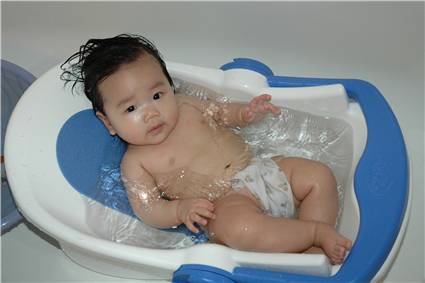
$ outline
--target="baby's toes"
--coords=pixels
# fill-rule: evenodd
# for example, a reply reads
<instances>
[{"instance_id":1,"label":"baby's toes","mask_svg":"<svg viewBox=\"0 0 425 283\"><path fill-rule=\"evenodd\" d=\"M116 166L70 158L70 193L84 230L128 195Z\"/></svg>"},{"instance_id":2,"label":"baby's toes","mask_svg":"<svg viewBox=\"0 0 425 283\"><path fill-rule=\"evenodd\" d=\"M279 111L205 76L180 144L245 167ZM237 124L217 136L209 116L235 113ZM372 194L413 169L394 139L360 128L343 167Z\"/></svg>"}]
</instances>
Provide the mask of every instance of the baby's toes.
<instances>
[{"instance_id":1,"label":"baby's toes","mask_svg":"<svg viewBox=\"0 0 425 283\"><path fill-rule=\"evenodd\" d=\"M336 241L336 245L339 247L343 248L346 251L351 250L352 244L351 240L348 239L344 237L340 236Z\"/></svg>"},{"instance_id":2,"label":"baby's toes","mask_svg":"<svg viewBox=\"0 0 425 283\"><path fill-rule=\"evenodd\" d=\"M336 248L336 253L335 251L336 256L342 260L342 258L343 260L345 256L347 251L345 248L346 247L342 247L340 246Z\"/></svg>"},{"instance_id":3,"label":"baby's toes","mask_svg":"<svg viewBox=\"0 0 425 283\"><path fill-rule=\"evenodd\" d=\"M351 240L345 239L345 240L343 245L348 252L349 249L350 251L352 247L352 243Z\"/></svg>"},{"instance_id":4,"label":"baby's toes","mask_svg":"<svg viewBox=\"0 0 425 283\"><path fill-rule=\"evenodd\" d=\"M332 265L333 264L341 264L343 261L346 253L346 249L342 247L338 246L335 246L330 257Z\"/></svg>"},{"instance_id":5,"label":"baby's toes","mask_svg":"<svg viewBox=\"0 0 425 283\"><path fill-rule=\"evenodd\" d=\"M341 264L344 260L347 254L347 253L351 248L351 241L344 238L342 241L338 241L334 249L334 259L337 264Z\"/></svg>"}]
</instances>

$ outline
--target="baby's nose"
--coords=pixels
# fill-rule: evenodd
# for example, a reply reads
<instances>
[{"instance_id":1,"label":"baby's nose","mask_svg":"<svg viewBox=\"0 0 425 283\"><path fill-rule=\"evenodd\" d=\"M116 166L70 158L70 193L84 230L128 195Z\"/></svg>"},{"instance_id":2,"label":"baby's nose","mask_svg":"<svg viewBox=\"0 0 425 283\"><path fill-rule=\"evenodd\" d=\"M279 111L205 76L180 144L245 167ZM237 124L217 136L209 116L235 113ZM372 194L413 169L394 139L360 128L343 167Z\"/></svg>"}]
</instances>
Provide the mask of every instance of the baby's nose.
<instances>
[{"instance_id":1,"label":"baby's nose","mask_svg":"<svg viewBox=\"0 0 425 283\"><path fill-rule=\"evenodd\" d=\"M157 109L153 106L149 106L144 109L144 122L149 122L149 120L157 116L159 116L159 113Z\"/></svg>"}]
</instances>

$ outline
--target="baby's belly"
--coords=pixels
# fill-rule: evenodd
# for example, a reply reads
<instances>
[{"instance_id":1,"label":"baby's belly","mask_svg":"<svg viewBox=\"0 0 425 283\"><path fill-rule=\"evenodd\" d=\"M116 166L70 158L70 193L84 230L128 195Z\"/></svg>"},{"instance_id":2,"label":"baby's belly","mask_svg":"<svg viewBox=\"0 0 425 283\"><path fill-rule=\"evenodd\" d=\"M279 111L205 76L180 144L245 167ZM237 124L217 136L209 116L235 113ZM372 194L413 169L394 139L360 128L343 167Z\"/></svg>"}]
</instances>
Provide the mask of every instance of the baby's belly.
<instances>
[{"instance_id":1,"label":"baby's belly","mask_svg":"<svg viewBox=\"0 0 425 283\"><path fill-rule=\"evenodd\" d=\"M248 166L252 158L252 154L248 145L243 142L243 144L233 144L229 147L220 147L220 145L210 148L202 154L197 156L188 164L166 173L158 174L154 176L156 182L164 197L171 199L188 198L205 198L211 201L214 201L231 191L231 178L238 172Z\"/></svg>"},{"instance_id":2,"label":"baby's belly","mask_svg":"<svg viewBox=\"0 0 425 283\"><path fill-rule=\"evenodd\" d=\"M223 178L220 176L205 175L186 168L182 168L176 172L165 176L158 176L162 180L158 182L158 187L161 191L163 197L170 199L203 198L214 201L227 193L231 189L230 180Z\"/></svg>"}]
</instances>

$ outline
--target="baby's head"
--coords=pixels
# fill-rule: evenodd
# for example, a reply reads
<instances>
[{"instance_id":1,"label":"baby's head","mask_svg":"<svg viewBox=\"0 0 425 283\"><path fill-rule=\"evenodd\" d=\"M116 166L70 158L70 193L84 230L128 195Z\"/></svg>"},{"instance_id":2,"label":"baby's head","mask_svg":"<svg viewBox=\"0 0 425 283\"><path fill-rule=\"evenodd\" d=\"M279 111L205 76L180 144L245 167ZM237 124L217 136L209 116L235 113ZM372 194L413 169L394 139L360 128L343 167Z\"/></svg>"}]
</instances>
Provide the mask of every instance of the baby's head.
<instances>
[{"instance_id":1,"label":"baby's head","mask_svg":"<svg viewBox=\"0 0 425 283\"><path fill-rule=\"evenodd\" d=\"M100 83L109 76L117 71L121 66L135 61L142 55L152 55L160 65L163 73L174 90L173 82L166 68L165 63L156 47L147 39L138 35L122 34L115 37L100 39L91 39L81 46L79 50L65 61L61 66L63 72L61 76L62 81L73 83L72 90L79 83L83 83L84 89L84 93L91 102L94 110L104 114L103 101L99 88Z\"/></svg>"},{"instance_id":2,"label":"baby's head","mask_svg":"<svg viewBox=\"0 0 425 283\"><path fill-rule=\"evenodd\" d=\"M79 82L83 83L85 94L92 103L95 113L112 135L116 134L126 141L131 145L149 145L158 144L165 140L175 127L178 119L178 109L173 82L158 51L152 43L141 36L127 35L120 35L116 37L103 39L91 39L85 45L81 46L80 51L71 56L62 66L63 73L61 78L67 82L73 82L73 89Z\"/></svg>"}]
</instances>

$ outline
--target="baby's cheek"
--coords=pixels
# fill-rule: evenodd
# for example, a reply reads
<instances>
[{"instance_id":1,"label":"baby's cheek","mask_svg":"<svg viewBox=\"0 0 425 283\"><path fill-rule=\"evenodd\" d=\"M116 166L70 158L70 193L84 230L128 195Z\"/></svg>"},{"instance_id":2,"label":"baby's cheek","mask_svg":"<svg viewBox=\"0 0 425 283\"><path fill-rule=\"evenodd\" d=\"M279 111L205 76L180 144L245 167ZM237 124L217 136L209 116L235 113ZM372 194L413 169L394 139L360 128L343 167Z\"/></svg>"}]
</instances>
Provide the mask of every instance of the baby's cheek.
<instances>
[{"instance_id":1,"label":"baby's cheek","mask_svg":"<svg viewBox=\"0 0 425 283\"><path fill-rule=\"evenodd\" d=\"M145 136L142 132L138 131L136 133L136 131L130 136L128 136L128 139L126 141L130 144L138 145L142 145L145 144Z\"/></svg>"},{"instance_id":2,"label":"baby's cheek","mask_svg":"<svg viewBox=\"0 0 425 283\"><path fill-rule=\"evenodd\" d=\"M166 119L168 123L175 124L177 122L179 115L178 108L176 107L172 109L170 109L172 110L165 113L167 114L165 114L167 118Z\"/></svg>"},{"instance_id":3,"label":"baby's cheek","mask_svg":"<svg viewBox=\"0 0 425 283\"><path fill-rule=\"evenodd\" d=\"M144 136L144 126L140 124L128 123L121 128L121 132L119 133L120 137L126 141L127 142L133 144L139 143L139 142Z\"/></svg>"},{"instance_id":4,"label":"baby's cheek","mask_svg":"<svg viewBox=\"0 0 425 283\"><path fill-rule=\"evenodd\" d=\"M146 110L146 108L142 106L138 108L137 111L135 111L129 115L128 120L129 123L133 123L135 125L142 123L143 123L144 113Z\"/></svg>"}]
</instances>

